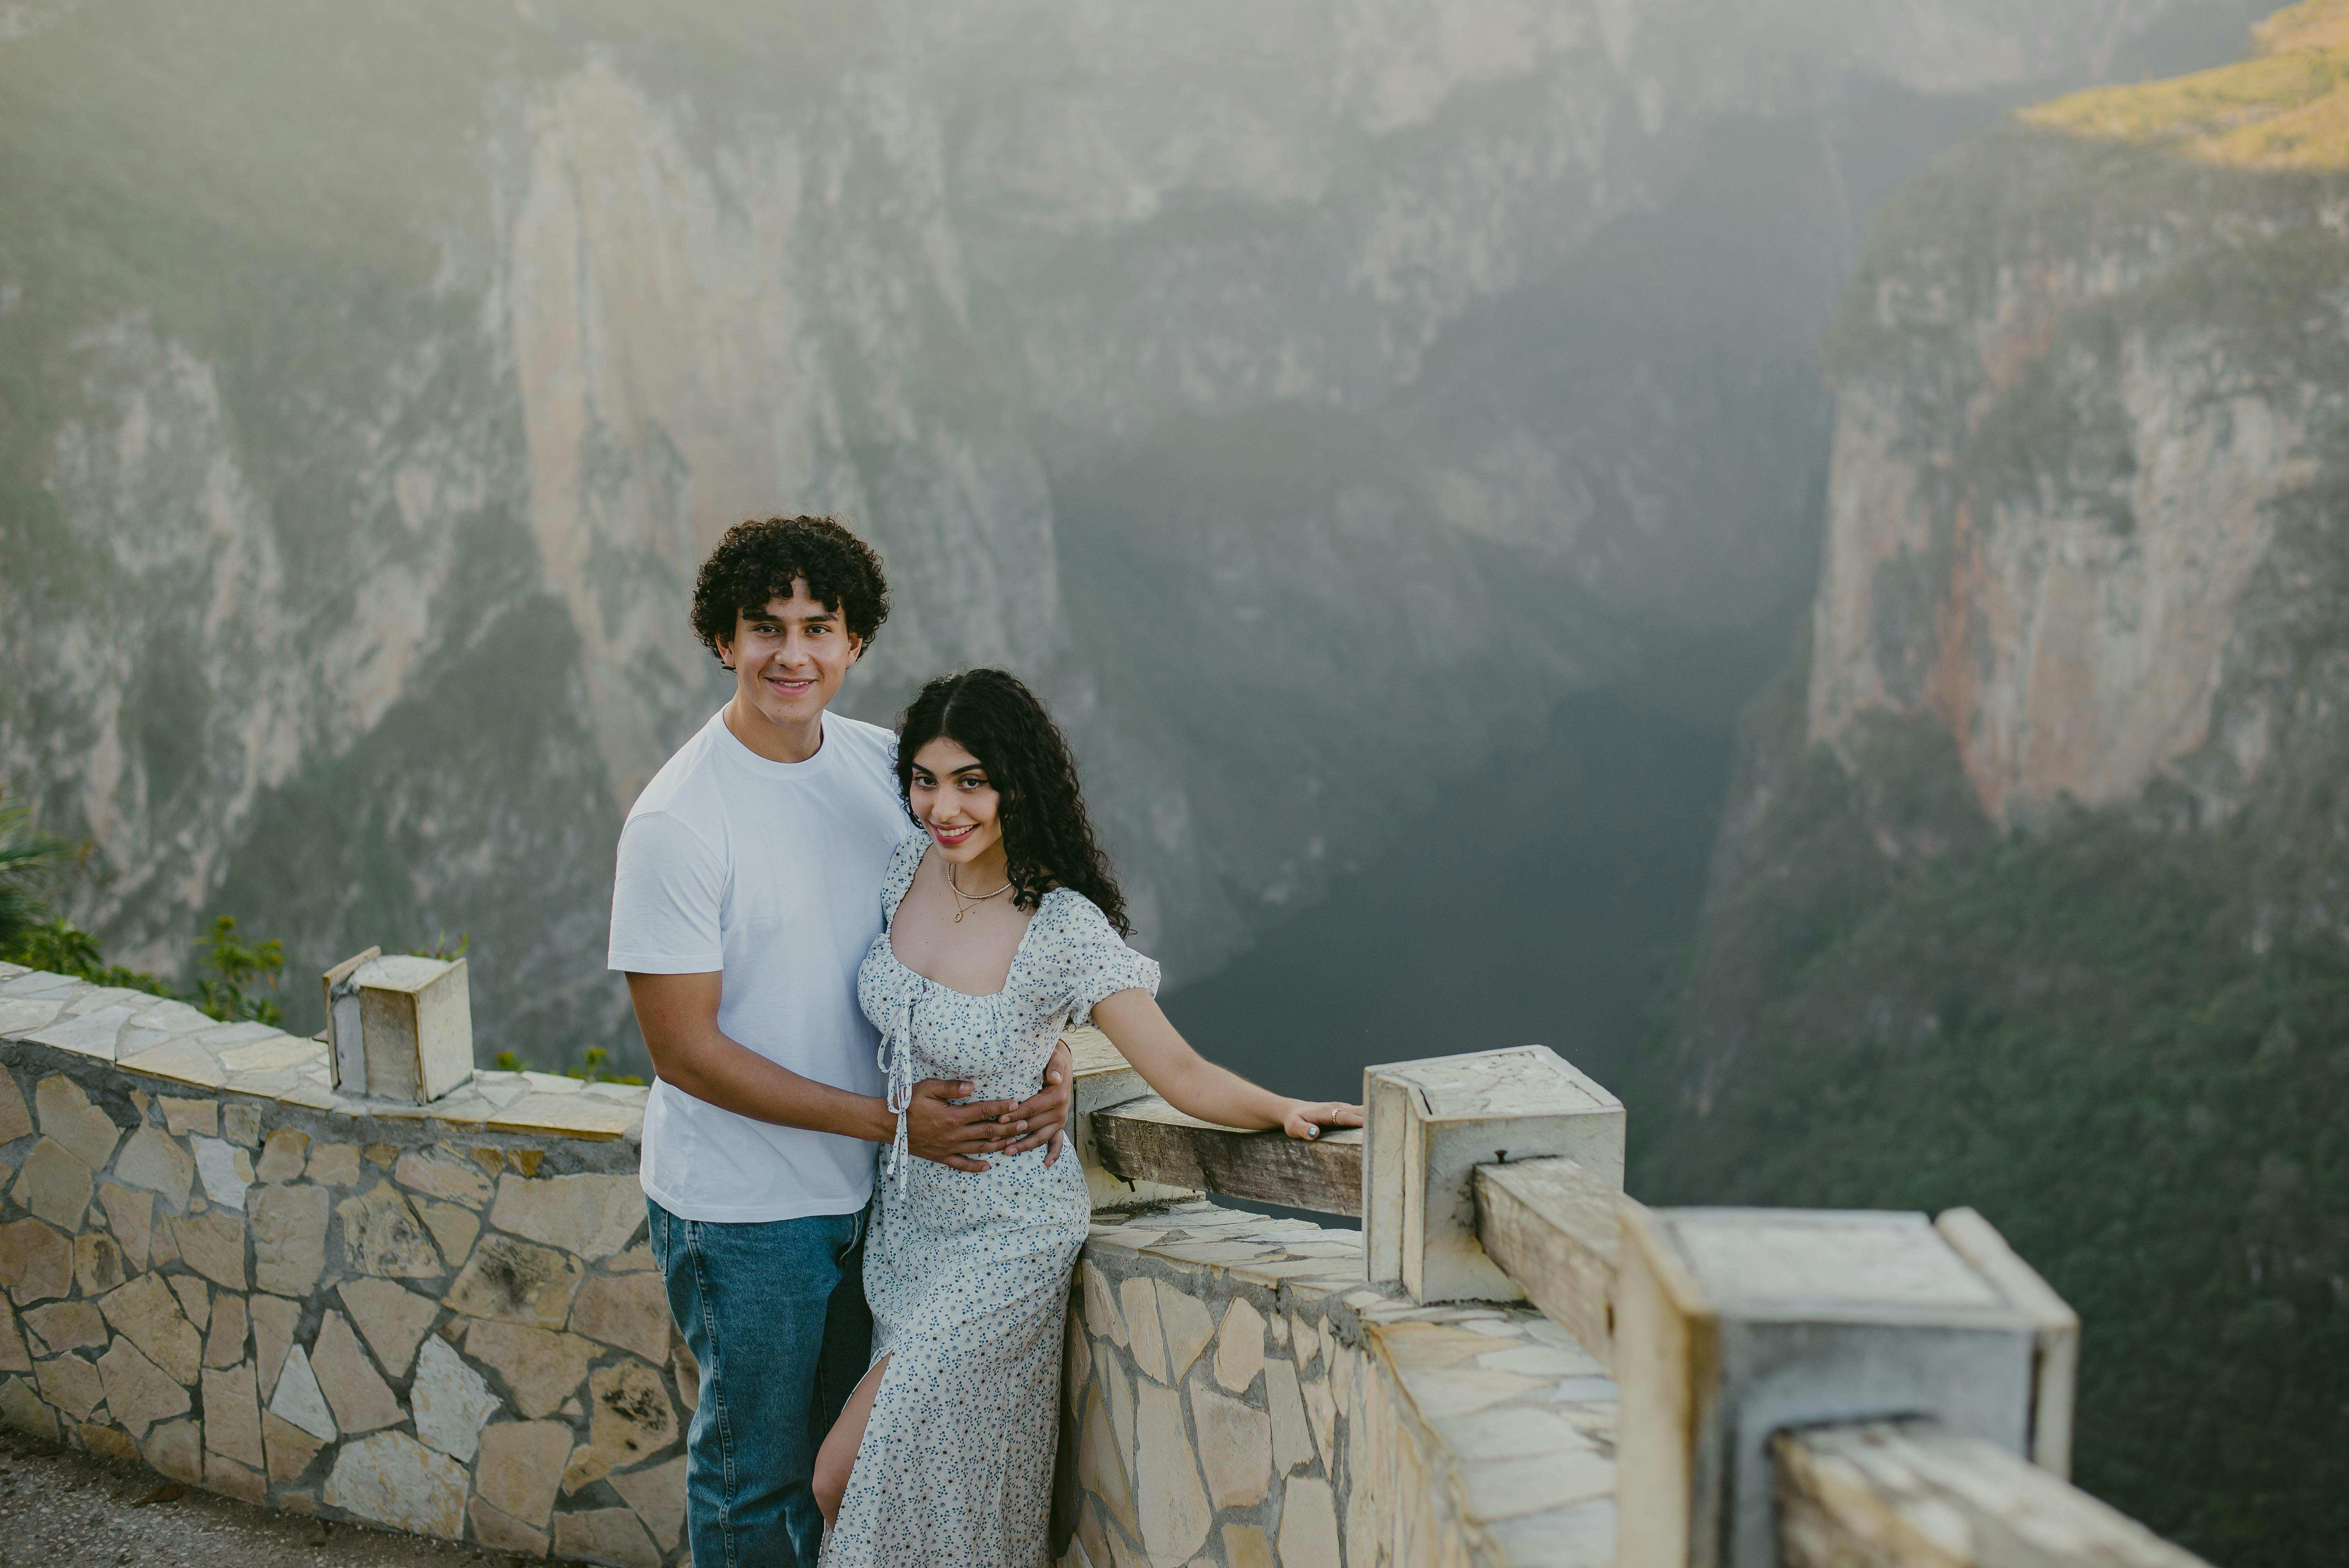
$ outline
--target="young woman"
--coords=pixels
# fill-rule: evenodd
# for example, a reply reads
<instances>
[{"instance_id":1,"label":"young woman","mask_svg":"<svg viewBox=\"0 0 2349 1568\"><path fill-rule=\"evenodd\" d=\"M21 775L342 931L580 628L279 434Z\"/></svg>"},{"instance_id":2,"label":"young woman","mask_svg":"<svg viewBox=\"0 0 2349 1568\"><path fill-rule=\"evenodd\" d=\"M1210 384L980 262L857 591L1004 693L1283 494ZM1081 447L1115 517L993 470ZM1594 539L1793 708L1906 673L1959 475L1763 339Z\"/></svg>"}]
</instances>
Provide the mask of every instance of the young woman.
<instances>
[{"instance_id":1,"label":"young woman","mask_svg":"<svg viewBox=\"0 0 2349 1568\"><path fill-rule=\"evenodd\" d=\"M1040 702L1010 674L980 668L931 681L905 714L896 766L910 812L926 831L900 843L882 888L885 924L859 970L859 1000L879 1029L893 1107L924 1077L966 1080L978 1097L1015 1096L1032 1084L1063 1028L1092 1022L1177 1109L1223 1125L1316 1138L1323 1128L1361 1125L1360 1107L1284 1099L1200 1057L1155 1005L1158 965L1127 946L1123 903L1092 834L1065 742ZM902 1122L897 1145L885 1151L864 1274L874 1321L874 1363L821 1449L812 1484L832 1532L823 1562L833 1568L1041 1568L1045 1562L1064 1315L1071 1271L1088 1230L1089 1191L1079 1162L1036 1148L973 1174L905 1156Z\"/></svg>"}]
</instances>

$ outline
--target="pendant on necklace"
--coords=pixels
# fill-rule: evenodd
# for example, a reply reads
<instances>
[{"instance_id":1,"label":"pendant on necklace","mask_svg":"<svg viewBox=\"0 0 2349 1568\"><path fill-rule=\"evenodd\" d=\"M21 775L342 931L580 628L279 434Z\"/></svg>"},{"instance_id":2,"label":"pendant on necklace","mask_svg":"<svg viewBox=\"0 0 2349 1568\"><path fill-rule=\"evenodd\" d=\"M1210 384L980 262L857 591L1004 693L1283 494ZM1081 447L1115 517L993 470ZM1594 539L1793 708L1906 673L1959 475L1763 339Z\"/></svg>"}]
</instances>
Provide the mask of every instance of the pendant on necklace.
<instances>
[{"instance_id":1,"label":"pendant on necklace","mask_svg":"<svg viewBox=\"0 0 2349 1568\"><path fill-rule=\"evenodd\" d=\"M954 923L961 923L964 916L967 911L958 911L953 917Z\"/></svg>"}]
</instances>

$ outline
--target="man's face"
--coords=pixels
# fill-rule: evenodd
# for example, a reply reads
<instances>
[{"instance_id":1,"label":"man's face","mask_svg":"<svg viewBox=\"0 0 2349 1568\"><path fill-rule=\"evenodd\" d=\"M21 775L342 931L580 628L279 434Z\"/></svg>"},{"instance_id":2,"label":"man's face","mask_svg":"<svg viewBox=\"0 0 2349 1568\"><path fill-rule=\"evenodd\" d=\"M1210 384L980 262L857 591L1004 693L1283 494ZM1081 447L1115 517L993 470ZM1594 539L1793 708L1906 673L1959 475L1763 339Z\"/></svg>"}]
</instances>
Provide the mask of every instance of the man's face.
<instances>
[{"instance_id":1,"label":"man's face","mask_svg":"<svg viewBox=\"0 0 2349 1568\"><path fill-rule=\"evenodd\" d=\"M776 726L797 730L814 721L832 700L861 651L861 643L846 631L839 613L811 598L805 579L795 580L791 599L771 599L761 614L738 613L734 637L719 646L735 671L739 695L750 708Z\"/></svg>"}]
</instances>

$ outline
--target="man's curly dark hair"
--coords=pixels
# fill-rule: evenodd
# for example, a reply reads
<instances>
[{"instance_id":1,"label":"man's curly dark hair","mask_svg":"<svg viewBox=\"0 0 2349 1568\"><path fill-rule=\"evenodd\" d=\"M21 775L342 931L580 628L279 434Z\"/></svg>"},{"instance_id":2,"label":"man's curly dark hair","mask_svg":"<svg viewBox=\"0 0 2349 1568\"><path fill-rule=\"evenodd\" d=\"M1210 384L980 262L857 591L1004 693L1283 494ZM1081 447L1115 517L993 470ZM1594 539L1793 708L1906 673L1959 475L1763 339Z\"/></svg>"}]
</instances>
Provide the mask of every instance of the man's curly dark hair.
<instances>
[{"instance_id":1,"label":"man's curly dark hair","mask_svg":"<svg viewBox=\"0 0 2349 1568\"><path fill-rule=\"evenodd\" d=\"M772 599L791 599L796 580L805 579L811 598L840 614L847 632L857 639L861 651L868 649L891 608L880 556L865 542L830 517L800 516L747 521L730 529L700 568L691 604L691 623L698 635L723 664L720 639L733 639L740 614L761 615Z\"/></svg>"},{"instance_id":2,"label":"man's curly dark hair","mask_svg":"<svg viewBox=\"0 0 2349 1568\"><path fill-rule=\"evenodd\" d=\"M909 811L912 761L921 748L943 735L977 757L1001 799L999 816L1015 904L1032 913L1051 887L1069 887L1092 901L1122 937L1132 934L1122 893L1096 841L1066 739L1037 697L1015 676L1000 669L978 668L935 678L922 688L899 722L896 772Z\"/></svg>"}]
</instances>

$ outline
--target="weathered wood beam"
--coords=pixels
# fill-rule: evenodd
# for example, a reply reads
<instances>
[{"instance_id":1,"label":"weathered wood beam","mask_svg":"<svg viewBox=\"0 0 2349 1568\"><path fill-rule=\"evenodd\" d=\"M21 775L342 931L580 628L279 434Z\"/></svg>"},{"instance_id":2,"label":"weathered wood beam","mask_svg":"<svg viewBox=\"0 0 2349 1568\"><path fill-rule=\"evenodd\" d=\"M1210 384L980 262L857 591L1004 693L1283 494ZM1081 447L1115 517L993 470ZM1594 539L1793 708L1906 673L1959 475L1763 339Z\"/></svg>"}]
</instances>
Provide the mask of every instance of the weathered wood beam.
<instances>
[{"instance_id":1,"label":"weathered wood beam","mask_svg":"<svg viewBox=\"0 0 2349 1568\"><path fill-rule=\"evenodd\" d=\"M1930 1421L1857 1423L1791 1429L1774 1438L1782 1568L2208 1568L2201 1560L2035 1464L1982 1439L1957 1435Z\"/></svg>"},{"instance_id":2,"label":"weathered wood beam","mask_svg":"<svg viewBox=\"0 0 2349 1568\"><path fill-rule=\"evenodd\" d=\"M1565 1328L1599 1364L1612 1369L1612 1304L1618 1256L1618 1187L1571 1159L1557 1157L1478 1166L1475 1172L1477 1233L1484 1249L1547 1316Z\"/></svg>"},{"instance_id":3,"label":"weathered wood beam","mask_svg":"<svg viewBox=\"0 0 2349 1568\"><path fill-rule=\"evenodd\" d=\"M1360 1130L1339 1130L1312 1140L1290 1139L1278 1130L1244 1132L1186 1117L1154 1095L1091 1112L1092 1140L1104 1168L1122 1180L1216 1193L1337 1215L1360 1215L1363 1137Z\"/></svg>"}]
</instances>

